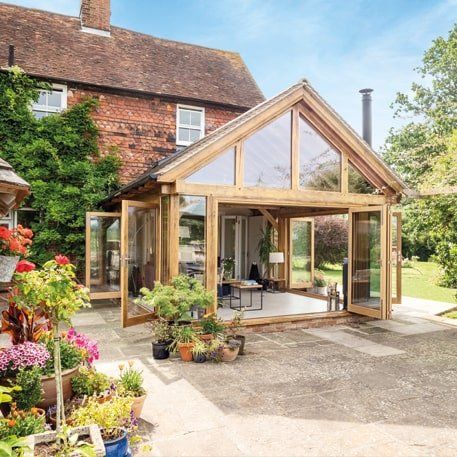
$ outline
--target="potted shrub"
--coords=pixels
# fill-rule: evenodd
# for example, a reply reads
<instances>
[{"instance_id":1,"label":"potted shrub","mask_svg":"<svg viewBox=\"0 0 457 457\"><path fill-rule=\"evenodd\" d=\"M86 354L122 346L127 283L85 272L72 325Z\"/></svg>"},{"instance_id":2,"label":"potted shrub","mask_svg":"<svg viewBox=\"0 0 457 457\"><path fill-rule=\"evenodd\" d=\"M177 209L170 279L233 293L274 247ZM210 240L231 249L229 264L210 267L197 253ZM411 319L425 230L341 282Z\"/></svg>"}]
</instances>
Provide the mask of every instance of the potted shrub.
<instances>
[{"instance_id":1,"label":"potted shrub","mask_svg":"<svg viewBox=\"0 0 457 457\"><path fill-rule=\"evenodd\" d=\"M112 382L109 376L96 370L94 367L81 367L77 375L71 379L71 386L74 395L81 397L85 396L96 397L99 402L102 403L108 400L112 397L112 392L111 388Z\"/></svg>"},{"instance_id":2,"label":"potted shrub","mask_svg":"<svg viewBox=\"0 0 457 457\"><path fill-rule=\"evenodd\" d=\"M174 277L167 286L157 282L152 290L143 287L140 292L143 296L136 301L154 311L158 317L171 323L177 324L181 322L187 322L191 320L190 310L197 308L206 309L213 303L214 299L213 294L205 289L201 282L186 275L181 275Z\"/></svg>"},{"instance_id":3,"label":"potted shrub","mask_svg":"<svg viewBox=\"0 0 457 457\"><path fill-rule=\"evenodd\" d=\"M171 333L171 329L168 323L161 319L157 319L152 324L152 331L153 337L152 348L153 358L158 360L167 359L169 356L169 346L172 342Z\"/></svg>"},{"instance_id":4,"label":"potted shrub","mask_svg":"<svg viewBox=\"0 0 457 457\"><path fill-rule=\"evenodd\" d=\"M101 405L93 398L88 399L87 403L74 411L71 416L72 423L76 426L80 426L89 425L94 423L99 426L105 449L106 457L127 457L129 450L127 434L134 429L135 425L132 421L131 412L133 399L129 397L114 397Z\"/></svg>"},{"instance_id":5,"label":"potted shrub","mask_svg":"<svg viewBox=\"0 0 457 457\"><path fill-rule=\"evenodd\" d=\"M193 361L197 363L202 363L206 361L206 355L208 347L206 343L204 341L200 340L196 340L192 349L192 353Z\"/></svg>"},{"instance_id":6,"label":"potted shrub","mask_svg":"<svg viewBox=\"0 0 457 457\"><path fill-rule=\"evenodd\" d=\"M223 335L225 328L223 321L217 317L214 313L206 315L199 321L201 328L201 333L199 336L200 339L204 341L212 339L219 336Z\"/></svg>"},{"instance_id":7,"label":"potted shrub","mask_svg":"<svg viewBox=\"0 0 457 457\"><path fill-rule=\"evenodd\" d=\"M230 362L234 361L237 357L239 352L240 346L241 345L240 341L233 339L228 339L222 346L222 347L220 351L220 360L223 362Z\"/></svg>"},{"instance_id":8,"label":"potted shrub","mask_svg":"<svg viewBox=\"0 0 457 457\"><path fill-rule=\"evenodd\" d=\"M244 355L245 342L246 338L245 335L240 334L240 330L244 327L241 322L243 318L244 313L243 311L235 310L232 319L229 323L227 327L227 332L231 339L239 340L240 346L239 350L238 355Z\"/></svg>"},{"instance_id":9,"label":"potted shrub","mask_svg":"<svg viewBox=\"0 0 457 457\"><path fill-rule=\"evenodd\" d=\"M11 230L5 227L0 227L0 282L10 282L17 267L20 257L27 255L27 247L32 244L31 238L33 237L33 232L29 229L25 229L20 225L15 229Z\"/></svg>"},{"instance_id":10,"label":"potted shrub","mask_svg":"<svg viewBox=\"0 0 457 457\"><path fill-rule=\"evenodd\" d=\"M235 271L235 261L233 258L229 257L227 258L222 259L221 264L222 262L222 271L223 277L226 281L227 280L233 279Z\"/></svg>"},{"instance_id":11,"label":"potted shrub","mask_svg":"<svg viewBox=\"0 0 457 457\"><path fill-rule=\"evenodd\" d=\"M174 340L173 345L179 352L181 359L186 362L192 361L192 349L194 345L197 338L195 331L191 326L175 326L172 331Z\"/></svg>"},{"instance_id":12,"label":"potted shrub","mask_svg":"<svg viewBox=\"0 0 457 457\"><path fill-rule=\"evenodd\" d=\"M327 284L325 280L324 276L321 272L317 271L315 271L314 285L316 289L316 293L321 295L325 295L326 293L326 286Z\"/></svg>"},{"instance_id":13,"label":"potted shrub","mask_svg":"<svg viewBox=\"0 0 457 457\"><path fill-rule=\"evenodd\" d=\"M26 449L23 457L43 456L43 457L52 455L62 457L101 457L105 456L105 448L98 425L92 425L73 428L64 425L59 433L54 431L46 432L29 436L26 439Z\"/></svg>"},{"instance_id":14,"label":"potted shrub","mask_svg":"<svg viewBox=\"0 0 457 457\"><path fill-rule=\"evenodd\" d=\"M13 397L18 409L27 411L37 406L41 401L43 392L42 385L42 373L40 367L36 366L29 369L20 368L17 374L14 382L21 389L13 393ZM44 409L38 411L44 417L45 413Z\"/></svg>"},{"instance_id":15,"label":"potted shrub","mask_svg":"<svg viewBox=\"0 0 457 457\"><path fill-rule=\"evenodd\" d=\"M143 387L143 379L142 372L134 368L134 362L129 360L127 368L122 364L119 366L120 374L116 384L117 390L117 394L122 397L126 397L133 398L132 410L136 418L140 418L144 403L147 395L146 391Z\"/></svg>"},{"instance_id":16,"label":"potted shrub","mask_svg":"<svg viewBox=\"0 0 457 457\"><path fill-rule=\"evenodd\" d=\"M216 338L212 340L211 340L206 343L206 360L214 362L220 362L221 360L222 350L224 346L223 342L220 339Z\"/></svg>"}]
</instances>

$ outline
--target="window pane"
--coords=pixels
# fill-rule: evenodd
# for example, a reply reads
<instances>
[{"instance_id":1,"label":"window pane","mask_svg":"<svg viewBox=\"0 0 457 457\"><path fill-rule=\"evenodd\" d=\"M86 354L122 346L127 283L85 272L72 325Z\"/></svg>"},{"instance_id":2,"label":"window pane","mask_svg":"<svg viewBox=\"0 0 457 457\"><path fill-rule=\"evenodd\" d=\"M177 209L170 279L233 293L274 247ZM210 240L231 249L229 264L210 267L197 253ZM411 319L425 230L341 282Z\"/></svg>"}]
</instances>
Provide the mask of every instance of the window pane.
<instances>
[{"instance_id":1,"label":"window pane","mask_svg":"<svg viewBox=\"0 0 457 457\"><path fill-rule=\"evenodd\" d=\"M180 196L179 221L179 271L180 273L189 275L204 282L205 266L205 230L206 208L206 198L198 196Z\"/></svg>"},{"instance_id":2,"label":"window pane","mask_svg":"<svg viewBox=\"0 0 457 457\"><path fill-rule=\"evenodd\" d=\"M192 141L192 142L200 139L200 130L189 130L190 141Z\"/></svg>"},{"instance_id":3,"label":"window pane","mask_svg":"<svg viewBox=\"0 0 457 457\"><path fill-rule=\"evenodd\" d=\"M186 181L191 183L214 184L233 185L235 182L235 148L231 148L218 156L212 161L195 172L186 179Z\"/></svg>"},{"instance_id":4,"label":"window pane","mask_svg":"<svg viewBox=\"0 0 457 457\"><path fill-rule=\"evenodd\" d=\"M189 134L190 130L185 128L179 128L178 133L178 140L188 142L189 140Z\"/></svg>"},{"instance_id":5,"label":"window pane","mask_svg":"<svg viewBox=\"0 0 457 457\"><path fill-rule=\"evenodd\" d=\"M292 258L291 263L291 280L292 286L296 288L309 287L311 284L312 270L311 272L312 232L312 222L310 221L297 219L290 219L291 229L291 254Z\"/></svg>"},{"instance_id":6,"label":"window pane","mask_svg":"<svg viewBox=\"0 0 457 457\"><path fill-rule=\"evenodd\" d=\"M48 106L50 106L55 107L60 109L61 107L61 101L62 93L63 92L54 90L48 94Z\"/></svg>"},{"instance_id":7,"label":"window pane","mask_svg":"<svg viewBox=\"0 0 457 457\"><path fill-rule=\"evenodd\" d=\"M45 106L47 103L47 99L46 101L47 95L47 91L40 91L40 94L37 102L35 102L39 105L41 105Z\"/></svg>"},{"instance_id":8,"label":"window pane","mask_svg":"<svg viewBox=\"0 0 457 457\"><path fill-rule=\"evenodd\" d=\"M299 149L300 161L299 178L300 186L305 189L329 191L340 191L340 185L341 156L339 152L332 147L316 130L301 117L299 118Z\"/></svg>"},{"instance_id":9,"label":"window pane","mask_svg":"<svg viewBox=\"0 0 457 457\"><path fill-rule=\"evenodd\" d=\"M190 110L180 109L179 123L189 125L190 123Z\"/></svg>"},{"instance_id":10,"label":"window pane","mask_svg":"<svg viewBox=\"0 0 457 457\"><path fill-rule=\"evenodd\" d=\"M349 161L348 168L348 190L350 193L371 194L375 193L376 191L375 187L372 186L353 165Z\"/></svg>"},{"instance_id":11,"label":"window pane","mask_svg":"<svg viewBox=\"0 0 457 457\"><path fill-rule=\"evenodd\" d=\"M190 124L194 126L200 127L201 126L201 122L202 112L200 111L191 111L191 117Z\"/></svg>"},{"instance_id":12,"label":"window pane","mask_svg":"<svg viewBox=\"0 0 457 457\"><path fill-rule=\"evenodd\" d=\"M273 187L282 188L291 188L291 112L288 112L249 137L244 142L244 185L249 186Z\"/></svg>"},{"instance_id":13,"label":"window pane","mask_svg":"<svg viewBox=\"0 0 457 457\"><path fill-rule=\"evenodd\" d=\"M42 111L38 111L34 110L33 113L36 119L40 119L46 116L47 114L46 112Z\"/></svg>"}]
</instances>

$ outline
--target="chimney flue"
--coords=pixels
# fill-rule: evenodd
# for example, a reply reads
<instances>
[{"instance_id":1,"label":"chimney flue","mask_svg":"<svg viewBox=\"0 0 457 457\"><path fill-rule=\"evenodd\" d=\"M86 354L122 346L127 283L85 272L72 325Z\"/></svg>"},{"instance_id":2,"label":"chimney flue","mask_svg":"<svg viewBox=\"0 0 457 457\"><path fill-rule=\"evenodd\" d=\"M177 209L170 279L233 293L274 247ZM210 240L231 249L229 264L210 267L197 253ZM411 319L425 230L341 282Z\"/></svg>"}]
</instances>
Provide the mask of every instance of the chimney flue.
<instances>
[{"instance_id":1,"label":"chimney flue","mask_svg":"<svg viewBox=\"0 0 457 457\"><path fill-rule=\"evenodd\" d=\"M372 147L372 95L373 89L367 88L359 91L362 95L362 135L364 140Z\"/></svg>"},{"instance_id":2,"label":"chimney flue","mask_svg":"<svg viewBox=\"0 0 457 457\"><path fill-rule=\"evenodd\" d=\"M14 66L15 62L15 49L14 45L10 44L8 48L8 67L10 67Z\"/></svg>"}]
</instances>

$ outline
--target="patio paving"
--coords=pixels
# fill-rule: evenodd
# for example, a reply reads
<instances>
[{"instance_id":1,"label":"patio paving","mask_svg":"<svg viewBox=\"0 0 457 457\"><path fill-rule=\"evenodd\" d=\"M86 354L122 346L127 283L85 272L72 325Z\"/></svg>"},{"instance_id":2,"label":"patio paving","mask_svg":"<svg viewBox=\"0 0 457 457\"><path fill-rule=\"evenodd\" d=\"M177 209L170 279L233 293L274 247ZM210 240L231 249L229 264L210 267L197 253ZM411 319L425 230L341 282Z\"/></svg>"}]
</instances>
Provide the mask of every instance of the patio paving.
<instances>
[{"instance_id":1,"label":"patio paving","mask_svg":"<svg viewBox=\"0 0 457 457\"><path fill-rule=\"evenodd\" d=\"M457 456L457 328L406 315L398 315L394 321L373 321L356 327L340 326L331 328L248 335L246 353L233 363L219 364L182 363L177 357L162 361L152 359L149 330L143 325L122 330L119 323L119 307L104 303L80 314L75 324L78 329L99 340L102 357L98 366L104 372L115 374L120 361L135 359L144 372L146 388L150 391L143 414L142 429L150 435L153 449L145 455L159 456Z\"/></svg>"}]
</instances>

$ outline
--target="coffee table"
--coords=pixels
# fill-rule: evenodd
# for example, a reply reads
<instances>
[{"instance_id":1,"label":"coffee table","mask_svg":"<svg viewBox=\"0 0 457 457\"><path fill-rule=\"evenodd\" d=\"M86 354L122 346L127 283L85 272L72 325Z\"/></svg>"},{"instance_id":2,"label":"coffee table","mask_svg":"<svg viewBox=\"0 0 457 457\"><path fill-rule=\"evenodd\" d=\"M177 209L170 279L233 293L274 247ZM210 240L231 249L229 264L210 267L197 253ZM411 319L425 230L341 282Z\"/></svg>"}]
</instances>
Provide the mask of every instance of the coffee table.
<instances>
[{"instance_id":1,"label":"coffee table","mask_svg":"<svg viewBox=\"0 0 457 457\"><path fill-rule=\"evenodd\" d=\"M231 290L230 297L230 301L229 305L231 309L240 311L244 308L245 311L255 311L263 309L263 285L256 284L254 285L244 285L239 283L237 284L230 284ZM260 291L260 307L253 307L253 292ZM242 299L243 295L243 291L249 291L250 298L249 301L249 305L243 306ZM232 306L233 300L239 300L239 306ZM234 291L237 289L239 294L237 296Z\"/></svg>"}]
</instances>

